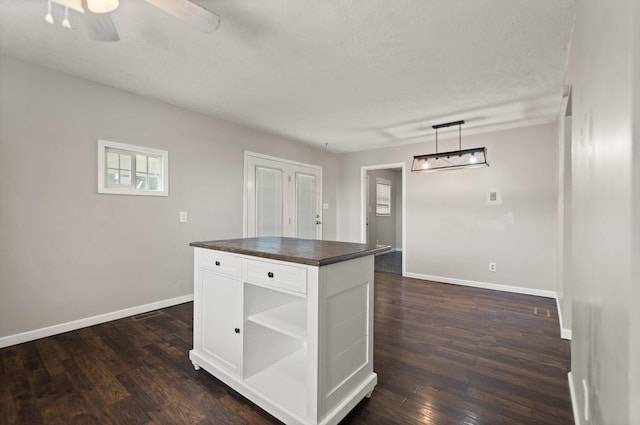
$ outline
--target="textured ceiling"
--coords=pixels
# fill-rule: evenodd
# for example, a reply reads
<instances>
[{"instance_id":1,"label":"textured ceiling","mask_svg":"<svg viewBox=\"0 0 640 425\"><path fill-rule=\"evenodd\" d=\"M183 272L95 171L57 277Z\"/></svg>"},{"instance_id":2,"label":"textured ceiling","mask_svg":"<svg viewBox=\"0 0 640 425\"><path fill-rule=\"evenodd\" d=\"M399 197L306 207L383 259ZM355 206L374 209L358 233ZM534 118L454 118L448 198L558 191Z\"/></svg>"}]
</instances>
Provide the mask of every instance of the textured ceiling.
<instances>
[{"instance_id":1,"label":"textured ceiling","mask_svg":"<svg viewBox=\"0 0 640 425\"><path fill-rule=\"evenodd\" d=\"M554 120L559 107L566 60L576 0L323 0L193 0L220 15L223 21L217 32L207 35L141 0L123 0L112 16L121 38L117 43L91 41L82 22L82 14L70 11L71 30L60 27L65 10L59 5L52 6L56 25L45 24L46 0L0 0L0 49L1 53L199 112L273 132L334 151L352 151L433 140L431 125L465 119L464 134Z\"/></svg>"}]
</instances>

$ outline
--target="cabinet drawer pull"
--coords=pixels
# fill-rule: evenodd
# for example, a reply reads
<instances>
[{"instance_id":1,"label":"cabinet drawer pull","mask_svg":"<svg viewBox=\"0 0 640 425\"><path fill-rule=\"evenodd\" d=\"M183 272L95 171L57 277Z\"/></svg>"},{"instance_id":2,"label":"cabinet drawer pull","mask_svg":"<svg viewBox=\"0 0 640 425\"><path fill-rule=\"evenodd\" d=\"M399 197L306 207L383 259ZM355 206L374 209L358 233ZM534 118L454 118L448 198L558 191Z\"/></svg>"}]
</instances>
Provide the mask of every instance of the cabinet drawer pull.
<instances>
[{"instance_id":1,"label":"cabinet drawer pull","mask_svg":"<svg viewBox=\"0 0 640 425\"><path fill-rule=\"evenodd\" d=\"M272 272L268 272L267 275L269 278L274 278L274 273Z\"/></svg>"},{"instance_id":2,"label":"cabinet drawer pull","mask_svg":"<svg viewBox=\"0 0 640 425\"><path fill-rule=\"evenodd\" d=\"M239 328L235 328L234 330L236 334L239 334L240 333L240 329Z\"/></svg>"},{"instance_id":3,"label":"cabinet drawer pull","mask_svg":"<svg viewBox=\"0 0 640 425\"><path fill-rule=\"evenodd\" d=\"M215 261L215 265L218 266L220 266L220 261Z\"/></svg>"}]
</instances>

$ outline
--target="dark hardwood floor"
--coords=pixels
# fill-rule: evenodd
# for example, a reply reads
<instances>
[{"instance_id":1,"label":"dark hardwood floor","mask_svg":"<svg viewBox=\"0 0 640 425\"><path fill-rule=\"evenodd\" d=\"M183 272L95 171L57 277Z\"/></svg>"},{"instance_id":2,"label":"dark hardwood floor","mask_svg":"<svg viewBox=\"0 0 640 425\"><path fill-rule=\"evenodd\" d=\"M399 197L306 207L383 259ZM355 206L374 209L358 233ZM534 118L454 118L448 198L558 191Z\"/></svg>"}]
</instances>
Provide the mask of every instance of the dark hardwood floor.
<instances>
[{"instance_id":1,"label":"dark hardwood floor","mask_svg":"<svg viewBox=\"0 0 640 425\"><path fill-rule=\"evenodd\" d=\"M375 370L378 374L378 384L371 398L360 403L344 420L343 424L573 424L567 377L570 363L569 343L560 339L555 301L551 299L428 282L377 272L375 291ZM6 348L0 350L0 424L274 424L279 422L204 371L195 371L187 357L192 339L192 304L188 303L160 310L163 314L137 321L127 318ZM550 310L550 316L533 314L536 307Z\"/></svg>"}]
</instances>

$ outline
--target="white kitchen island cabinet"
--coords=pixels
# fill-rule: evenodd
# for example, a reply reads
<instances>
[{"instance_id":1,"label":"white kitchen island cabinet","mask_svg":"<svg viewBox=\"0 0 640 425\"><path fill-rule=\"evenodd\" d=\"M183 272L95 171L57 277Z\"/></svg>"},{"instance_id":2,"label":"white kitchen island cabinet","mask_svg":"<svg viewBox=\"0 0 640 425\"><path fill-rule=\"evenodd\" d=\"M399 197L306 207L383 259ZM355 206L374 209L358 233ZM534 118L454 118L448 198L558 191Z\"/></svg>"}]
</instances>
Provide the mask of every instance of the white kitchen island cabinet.
<instances>
[{"instance_id":1,"label":"white kitchen island cabinet","mask_svg":"<svg viewBox=\"0 0 640 425\"><path fill-rule=\"evenodd\" d=\"M370 395L377 382L377 376L373 371L373 306L374 254L390 250L387 246L273 237L261 237L192 243L194 251L194 346L188 355L196 369L203 368L257 405L287 424L336 424L363 398Z\"/></svg>"}]
</instances>

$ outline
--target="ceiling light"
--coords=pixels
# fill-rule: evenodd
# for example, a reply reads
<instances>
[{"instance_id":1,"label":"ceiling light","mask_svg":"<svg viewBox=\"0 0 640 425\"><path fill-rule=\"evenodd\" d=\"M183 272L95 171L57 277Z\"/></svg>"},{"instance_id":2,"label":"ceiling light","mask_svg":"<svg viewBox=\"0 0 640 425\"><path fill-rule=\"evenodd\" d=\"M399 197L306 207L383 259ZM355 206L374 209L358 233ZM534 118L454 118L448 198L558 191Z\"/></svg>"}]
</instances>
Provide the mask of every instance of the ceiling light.
<instances>
[{"instance_id":1,"label":"ceiling light","mask_svg":"<svg viewBox=\"0 0 640 425\"><path fill-rule=\"evenodd\" d=\"M427 154L414 156L411 172L422 173L467 168L472 168L488 166L485 147L461 150L461 126L465 121L454 122L436 125L432 126L436 131L436 152L432 154ZM459 130L459 150L446 152L438 152L438 128L453 126L458 124Z\"/></svg>"},{"instance_id":2,"label":"ceiling light","mask_svg":"<svg viewBox=\"0 0 640 425\"><path fill-rule=\"evenodd\" d=\"M119 4L119 0L87 0L87 6L90 11L97 14L104 13L108 13L113 11L118 8Z\"/></svg>"}]
</instances>

